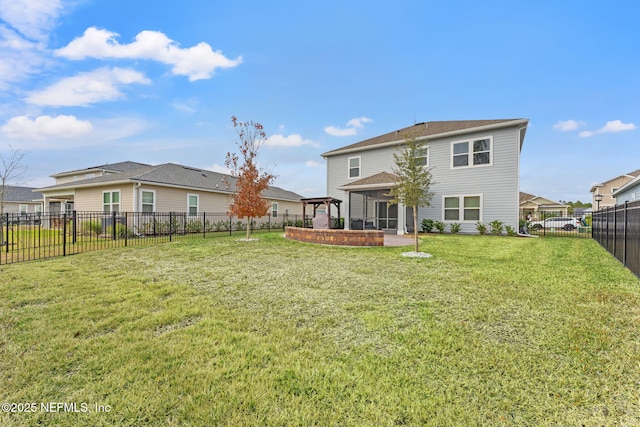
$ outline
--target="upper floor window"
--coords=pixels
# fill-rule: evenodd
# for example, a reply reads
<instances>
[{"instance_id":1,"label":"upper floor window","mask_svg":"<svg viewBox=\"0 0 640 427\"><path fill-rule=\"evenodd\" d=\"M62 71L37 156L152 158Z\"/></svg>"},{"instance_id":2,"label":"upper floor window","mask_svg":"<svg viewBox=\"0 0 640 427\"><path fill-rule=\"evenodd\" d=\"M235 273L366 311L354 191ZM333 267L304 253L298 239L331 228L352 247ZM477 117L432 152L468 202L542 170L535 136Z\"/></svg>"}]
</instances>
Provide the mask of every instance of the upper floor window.
<instances>
[{"instance_id":1,"label":"upper floor window","mask_svg":"<svg viewBox=\"0 0 640 427\"><path fill-rule=\"evenodd\" d=\"M197 215L198 211L199 200L199 196L197 195L189 194L188 197L188 211L189 215Z\"/></svg>"},{"instance_id":2,"label":"upper floor window","mask_svg":"<svg viewBox=\"0 0 640 427\"><path fill-rule=\"evenodd\" d=\"M351 178L360 178L361 158L362 157L358 156L356 157L349 157L348 160L348 177Z\"/></svg>"},{"instance_id":3,"label":"upper floor window","mask_svg":"<svg viewBox=\"0 0 640 427\"><path fill-rule=\"evenodd\" d=\"M104 191L103 194L103 212L120 212L120 191Z\"/></svg>"},{"instance_id":4,"label":"upper floor window","mask_svg":"<svg viewBox=\"0 0 640 427\"><path fill-rule=\"evenodd\" d=\"M429 166L429 158L428 160L429 151L428 147L424 147L422 148L417 150L416 152L416 156L415 156L418 160L419 164L423 165L424 166Z\"/></svg>"},{"instance_id":5,"label":"upper floor window","mask_svg":"<svg viewBox=\"0 0 640 427\"><path fill-rule=\"evenodd\" d=\"M492 140L491 136L486 138L476 139L469 141L452 142L452 168L479 166L492 164Z\"/></svg>"}]
</instances>

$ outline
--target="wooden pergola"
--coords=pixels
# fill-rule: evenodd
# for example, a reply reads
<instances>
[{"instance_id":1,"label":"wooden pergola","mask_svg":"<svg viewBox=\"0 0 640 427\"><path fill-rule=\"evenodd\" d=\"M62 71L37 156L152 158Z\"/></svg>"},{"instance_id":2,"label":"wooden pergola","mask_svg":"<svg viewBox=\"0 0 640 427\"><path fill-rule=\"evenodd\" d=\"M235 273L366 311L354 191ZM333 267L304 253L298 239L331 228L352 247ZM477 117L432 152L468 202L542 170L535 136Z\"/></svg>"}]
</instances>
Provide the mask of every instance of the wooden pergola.
<instances>
[{"instance_id":1,"label":"wooden pergola","mask_svg":"<svg viewBox=\"0 0 640 427\"><path fill-rule=\"evenodd\" d=\"M330 197L320 197L316 198L304 198L300 200L303 204L303 219L307 219L306 218L306 209L307 205L313 205L313 217L315 218L318 207L322 205L327 205L327 214L329 225L328 223L329 228L334 228L331 219L331 206L333 205L337 208L338 216L336 217L340 218L340 205L342 202L341 200ZM304 227L307 227L305 220L303 220Z\"/></svg>"}]
</instances>

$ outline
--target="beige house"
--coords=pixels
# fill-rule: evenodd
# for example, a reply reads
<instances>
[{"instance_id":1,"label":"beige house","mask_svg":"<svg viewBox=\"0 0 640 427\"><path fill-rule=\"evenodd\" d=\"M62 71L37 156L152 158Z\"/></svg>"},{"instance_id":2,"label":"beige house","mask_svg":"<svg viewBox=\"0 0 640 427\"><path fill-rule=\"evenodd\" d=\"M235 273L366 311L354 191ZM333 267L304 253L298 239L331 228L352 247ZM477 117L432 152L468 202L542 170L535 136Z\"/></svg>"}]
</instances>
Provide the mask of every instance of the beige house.
<instances>
[{"instance_id":1,"label":"beige house","mask_svg":"<svg viewBox=\"0 0 640 427\"><path fill-rule=\"evenodd\" d=\"M60 173L51 176L57 181L55 185L38 189L43 195L45 212L68 212L73 210L87 212L183 212L195 215L202 212L211 213L226 213L229 200L234 191L234 180L231 176L211 171L170 163L153 166L134 162L127 161L119 163ZM301 195L277 187L271 186L262 194L271 204L269 215L274 218L280 218L285 215L302 215Z\"/></svg>"},{"instance_id":2,"label":"beige house","mask_svg":"<svg viewBox=\"0 0 640 427\"><path fill-rule=\"evenodd\" d=\"M538 220L543 217L554 216L568 216L569 205L564 204L542 197L522 192L520 192L519 201L520 211L521 217L531 216L531 220Z\"/></svg>"},{"instance_id":3,"label":"beige house","mask_svg":"<svg viewBox=\"0 0 640 427\"><path fill-rule=\"evenodd\" d=\"M0 203L2 206L1 212L3 213L27 215L40 214L43 206L41 193L34 193L34 188L18 186L5 186L4 188L0 187Z\"/></svg>"},{"instance_id":4,"label":"beige house","mask_svg":"<svg viewBox=\"0 0 640 427\"><path fill-rule=\"evenodd\" d=\"M640 169L635 171L634 171L595 185L591 187L590 191L592 195L592 205L595 210L607 207L611 207L616 205L616 200L613 194L620 188L632 180L640 175Z\"/></svg>"}]
</instances>

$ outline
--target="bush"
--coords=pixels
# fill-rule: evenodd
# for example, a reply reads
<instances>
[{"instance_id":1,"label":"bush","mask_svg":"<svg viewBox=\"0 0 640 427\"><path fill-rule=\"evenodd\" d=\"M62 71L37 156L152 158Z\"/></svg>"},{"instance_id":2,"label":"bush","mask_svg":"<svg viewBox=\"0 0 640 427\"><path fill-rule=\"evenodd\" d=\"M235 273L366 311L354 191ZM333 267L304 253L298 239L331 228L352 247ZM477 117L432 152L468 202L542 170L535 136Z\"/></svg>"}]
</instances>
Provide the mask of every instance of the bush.
<instances>
[{"instance_id":1,"label":"bush","mask_svg":"<svg viewBox=\"0 0 640 427\"><path fill-rule=\"evenodd\" d=\"M503 222L498 220L495 220L490 223L491 230L491 234L496 235L501 235L504 227L504 223Z\"/></svg>"},{"instance_id":2,"label":"bush","mask_svg":"<svg viewBox=\"0 0 640 427\"><path fill-rule=\"evenodd\" d=\"M421 227L423 232L428 233L432 231L432 230L435 226L435 221L431 219L423 219L421 223Z\"/></svg>"},{"instance_id":3,"label":"bush","mask_svg":"<svg viewBox=\"0 0 640 427\"><path fill-rule=\"evenodd\" d=\"M440 221L435 221L434 224L435 228L437 229L440 234L444 233L445 228L446 226L444 222Z\"/></svg>"},{"instance_id":4,"label":"bush","mask_svg":"<svg viewBox=\"0 0 640 427\"><path fill-rule=\"evenodd\" d=\"M450 226L450 232L453 234L455 234L459 232L461 228L461 225L458 223L451 223Z\"/></svg>"},{"instance_id":5,"label":"bush","mask_svg":"<svg viewBox=\"0 0 640 427\"><path fill-rule=\"evenodd\" d=\"M505 228L508 236L509 236L513 237L517 235L516 231L512 226L506 225Z\"/></svg>"},{"instance_id":6,"label":"bush","mask_svg":"<svg viewBox=\"0 0 640 427\"><path fill-rule=\"evenodd\" d=\"M83 224L83 228L86 233L94 234L98 237L102 232L102 224L100 220L92 220L88 221Z\"/></svg>"},{"instance_id":7,"label":"bush","mask_svg":"<svg viewBox=\"0 0 640 427\"><path fill-rule=\"evenodd\" d=\"M482 235L486 234L487 230L487 226L484 224L480 222L477 222L476 224L476 228L480 235Z\"/></svg>"}]
</instances>

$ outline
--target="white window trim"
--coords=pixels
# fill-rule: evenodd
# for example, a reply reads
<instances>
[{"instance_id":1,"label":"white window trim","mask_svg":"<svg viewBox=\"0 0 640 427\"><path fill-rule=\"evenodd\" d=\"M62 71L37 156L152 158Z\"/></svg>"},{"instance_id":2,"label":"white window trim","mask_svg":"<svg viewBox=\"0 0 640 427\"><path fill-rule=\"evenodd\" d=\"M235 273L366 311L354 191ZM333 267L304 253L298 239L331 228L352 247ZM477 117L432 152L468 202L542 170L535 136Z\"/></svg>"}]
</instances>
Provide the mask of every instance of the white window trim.
<instances>
[{"instance_id":1,"label":"white window trim","mask_svg":"<svg viewBox=\"0 0 640 427\"><path fill-rule=\"evenodd\" d=\"M101 203L103 211L104 211L104 194L107 193L111 193L110 200L110 208L109 213L113 212L113 193L119 193L119 203L118 201L119 208L117 212L122 212L122 194L121 189L110 189L106 190L103 190L102 195Z\"/></svg>"},{"instance_id":2,"label":"white window trim","mask_svg":"<svg viewBox=\"0 0 640 427\"><path fill-rule=\"evenodd\" d=\"M196 198L196 211L195 216L196 215L200 212L199 201L199 195L197 194L196 194L191 193L187 194L187 211L188 215L194 215L190 213L190 206L191 208L190 202L190 198L191 196L195 196Z\"/></svg>"},{"instance_id":3,"label":"white window trim","mask_svg":"<svg viewBox=\"0 0 640 427\"><path fill-rule=\"evenodd\" d=\"M427 167L430 167L430 148L428 145L424 145L422 149L426 151L426 155L424 156L415 156L418 158L426 157L426 164L422 166L429 168Z\"/></svg>"},{"instance_id":4,"label":"white window trim","mask_svg":"<svg viewBox=\"0 0 640 427\"><path fill-rule=\"evenodd\" d=\"M361 177L362 173L362 163L361 156L352 156L347 158L347 178L350 179L358 179ZM350 161L351 159L355 159L356 157L358 160L358 175L352 177L350 173L352 168L351 169Z\"/></svg>"},{"instance_id":5,"label":"white window trim","mask_svg":"<svg viewBox=\"0 0 640 427\"><path fill-rule=\"evenodd\" d=\"M279 213L279 209L278 202L272 202L271 205L271 209L270 216L273 218L277 218ZM275 216L273 215L274 211L274 204L275 206Z\"/></svg>"},{"instance_id":6,"label":"white window trim","mask_svg":"<svg viewBox=\"0 0 640 427\"><path fill-rule=\"evenodd\" d=\"M468 139L452 141L450 144L450 169L454 170L474 168L488 167L493 166L493 157L494 151L493 136L479 136L481 137L468 138ZM476 165L473 164L473 141L483 140L484 139L488 139L490 144L489 149L489 163ZM469 152L467 153L468 159L468 165L464 166L454 166L454 145L456 144L463 143L466 142L469 144Z\"/></svg>"},{"instance_id":7,"label":"white window trim","mask_svg":"<svg viewBox=\"0 0 640 427\"><path fill-rule=\"evenodd\" d=\"M477 222L483 222L483 194L448 194L442 196L442 208L441 217L443 222L448 223L470 223L474 224ZM464 220L464 197L479 197L480 201L479 212L479 220ZM445 219L445 198L453 198L455 197L459 199L459 220L449 220Z\"/></svg>"},{"instance_id":8,"label":"white window trim","mask_svg":"<svg viewBox=\"0 0 640 427\"><path fill-rule=\"evenodd\" d=\"M29 209L27 204L19 204L19 212L20 214L24 214L28 213ZM24 207L24 211L23 209Z\"/></svg>"},{"instance_id":9,"label":"white window trim","mask_svg":"<svg viewBox=\"0 0 640 427\"><path fill-rule=\"evenodd\" d=\"M140 191L140 212L143 212L144 199L143 194L144 192L148 192L153 193L153 195L152 212L156 212L156 190L142 188Z\"/></svg>"}]
</instances>

